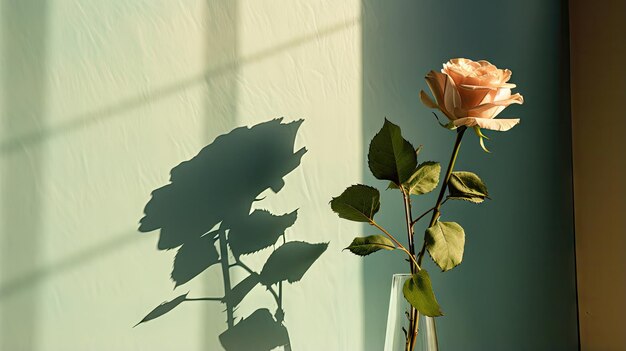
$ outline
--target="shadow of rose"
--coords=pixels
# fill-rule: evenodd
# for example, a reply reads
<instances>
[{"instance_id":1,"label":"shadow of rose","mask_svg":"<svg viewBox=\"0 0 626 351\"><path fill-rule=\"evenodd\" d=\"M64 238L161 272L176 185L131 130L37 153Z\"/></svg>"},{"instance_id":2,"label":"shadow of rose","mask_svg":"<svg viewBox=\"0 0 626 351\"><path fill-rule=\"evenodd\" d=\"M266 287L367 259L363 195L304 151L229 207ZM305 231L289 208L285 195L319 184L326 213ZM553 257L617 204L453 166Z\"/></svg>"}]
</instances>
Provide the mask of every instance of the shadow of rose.
<instances>
[{"instance_id":1,"label":"shadow of rose","mask_svg":"<svg viewBox=\"0 0 626 351\"><path fill-rule=\"evenodd\" d=\"M226 351L251 350L269 350L282 346L287 350L291 350L289 335L284 320L282 282L298 282L326 249L328 244L288 240L285 231L297 221L297 210L279 216L263 209L252 210L253 203L262 200L257 198L268 188L277 194L285 184L283 178L299 166L306 149L293 150L296 134L303 120L282 124L282 118L258 124L252 127L241 127L218 137L191 159L183 162L171 170L170 183L153 191L151 200L146 204L139 228L140 233L159 230L158 250L177 249L171 274L176 288L188 282L213 265L220 265L224 296L191 298L185 293L156 307L138 325L162 316L186 301L203 301L224 303L227 328L218 338ZM262 306L236 323L235 310L244 298L259 284L274 298L276 309L273 315L267 306ZM259 272L245 264L245 256L252 255L270 247L274 248ZM243 269L248 275L233 287L230 272L234 268Z\"/></svg>"}]
</instances>

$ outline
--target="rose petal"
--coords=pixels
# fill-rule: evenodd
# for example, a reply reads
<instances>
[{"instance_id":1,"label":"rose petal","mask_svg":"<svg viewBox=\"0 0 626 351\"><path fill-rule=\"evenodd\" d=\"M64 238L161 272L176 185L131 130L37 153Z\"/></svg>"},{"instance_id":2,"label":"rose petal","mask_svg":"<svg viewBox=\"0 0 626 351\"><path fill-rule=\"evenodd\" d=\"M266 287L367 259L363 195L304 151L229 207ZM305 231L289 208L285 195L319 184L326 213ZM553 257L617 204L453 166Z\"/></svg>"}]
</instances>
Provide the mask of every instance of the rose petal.
<instances>
[{"instance_id":1,"label":"rose petal","mask_svg":"<svg viewBox=\"0 0 626 351\"><path fill-rule=\"evenodd\" d=\"M472 117L465 117L453 121L454 125L458 127L463 126L469 127L478 126L481 128L498 131L505 131L509 130L519 123L521 119L492 119Z\"/></svg>"},{"instance_id":2,"label":"rose petal","mask_svg":"<svg viewBox=\"0 0 626 351\"><path fill-rule=\"evenodd\" d=\"M524 100L522 95L518 93L514 94L515 95L510 95L510 89L508 94L509 95L505 97L503 96L496 96L493 102L493 104L503 106L507 106L514 103L519 104L523 104Z\"/></svg>"},{"instance_id":3,"label":"rose petal","mask_svg":"<svg viewBox=\"0 0 626 351\"><path fill-rule=\"evenodd\" d=\"M515 94L503 99L490 102L484 103L474 108L467 110L465 115L469 116L473 116L481 118L494 118L508 106L515 103L518 104L523 104L523 97L519 94ZM510 89L503 89L502 88L503 92L499 92L495 99L501 98L510 94Z\"/></svg>"},{"instance_id":4,"label":"rose petal","mask_svg":"<svg viewBox=\"0 0 626 351\"><path fill-rule=\"evenodd\" d=\"M500 82L505 83L509 81L512 75L512 71L508 69L504 69L502 75L502 81Z\"/></svg>"},{"instance_id":5,"label":"rose petal","mask_svg":"<svg viewBox=\"0 0 626 351\"><path fill-rule=\"evenodd\" d=\"M451 77L447 76L447 78L444 93L444 99L445 109L447 112L446 114L450 120L452 120L459 118L452 112L459 108L461 108L462 103L461 98L456 85L454 81Z\"/></svg>"},{"instance_id":6,"label":"rose petal","mask_svg":"<svg viewBox=\"0 0 626 351\"><path fill-rule=\"evenodd\" d=\"M490 78L482 75L477 75L479 76L470 76L465 78L462 83L465 85L472 86L482 87L491 85L490 84Z\"/></svg>"},{"instance_id":7,"label":"rose petal","mask_svg":"<svg viewBox=\"0 0 626 351\"><path fill-rule=\"evenodd\" d=\"M487 86L481 86L466 84L462 84L459 86L465 89L474 90L490 89L488 90L497 90L498 88L499 87Z\"/></svg>"},{"instance_id":8,"label":"rose petal","mask_svg":"<svg viewBox=\"0 0 626 351\"><path fill-rule=\"evenodd\" d=\"M467 110L475 107L479 105L492 90L491 88L487 87L473 87L468 88L464 85L459 85L459 93L462 101L461 108Z\"/></svg>"},{"instance_id":9,"label":"rose petal","mask_svg":"<svg viewBox=\"0 0 626 351\"><path fill-rule=\"evenodd\" d=\"M420 92L420 98L422 103L427 107L435 109L439 107L437 105L423 90L421 91Z\"/></svg>"},{"instance_id":10,"label":"rose petal","mask_svg":"<svg viewBox=\"0 0 626 351\"><path fill-rule=\"evenodd\" d=\"M430 89L438 105L441 107L445 106L444 101L444 93L445 87L447 80L447 75L433 71L430 71L425 78Z\"/></svg>"},{"instance_id":11,"label":"rose petal","mask_svg":"<svg viewBox=\"0 0 626 351\"><path fill-rule=\"evenodd\" d=\"M510 98L511 96L511 89L507 88L499 88L493 98L490 102L505 100Z\"/></svg>"},{"instance_id":12,"label":"rose petal","mask_svg":"<svg viewBox=\"0 0 626 351\"><path fill-rule=\"evenodd\" d=\"M459 65L470 64L474 62L474 61L471 60L466 58L452 58L454 59L450 59L447 64Z\"/></svg>"},{"instance_id":13,"label":"rose petal","mask_svg":"<svg viewBox=\"0 0 626 351\"><path fill-rule=\"evenodd\" d=\"M476 89L489 88L493 90L496 90L500 88L507 88L511 89L516 87L516 84L510 83L501 83L491 84L487 86L483 86L472 84L467 84L465 83L461 85L469 89Z\"/></svg>"},{"instance_id":14,"label":"rose petal","mask_svg":"<svg viewBox=\"0 0 626 351\"><path fill-rule=\"evenodd\" d=\"M463 72L462 72L453 68L443 68L441 72L446 75L452 78L456 84L460 84L464 82L466 78L467 79Z\"/></svg>"}]
</instances>

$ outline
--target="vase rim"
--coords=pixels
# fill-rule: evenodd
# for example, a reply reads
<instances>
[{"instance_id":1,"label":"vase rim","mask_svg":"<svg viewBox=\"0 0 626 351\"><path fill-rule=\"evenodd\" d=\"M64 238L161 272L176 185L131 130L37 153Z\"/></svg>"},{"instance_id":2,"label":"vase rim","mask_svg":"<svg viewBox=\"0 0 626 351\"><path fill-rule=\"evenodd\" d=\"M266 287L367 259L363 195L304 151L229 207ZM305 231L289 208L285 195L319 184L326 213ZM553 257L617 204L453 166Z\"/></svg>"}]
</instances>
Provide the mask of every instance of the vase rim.
<instances>
[{"instance_id":1,"label":"vase rim","mask_svg":"<svg viewBox=\"0 0 626 351\"><path fill-rule=\"evenodd\" d=\"M409 277L412 275L409 273L396 273L392 275L394 276L392 277L406 277L404 276Z\"/></svg>"}]
</instances>

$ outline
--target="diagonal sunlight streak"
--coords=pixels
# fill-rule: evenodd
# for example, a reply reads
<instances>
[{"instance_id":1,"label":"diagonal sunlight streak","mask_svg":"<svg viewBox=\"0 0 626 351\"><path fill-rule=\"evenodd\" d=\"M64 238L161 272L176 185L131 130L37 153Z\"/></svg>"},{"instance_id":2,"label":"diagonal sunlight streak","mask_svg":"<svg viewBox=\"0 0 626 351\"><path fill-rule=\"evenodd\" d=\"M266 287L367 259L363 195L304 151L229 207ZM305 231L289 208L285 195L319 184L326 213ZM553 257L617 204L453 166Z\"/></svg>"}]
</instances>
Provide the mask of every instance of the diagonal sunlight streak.
<instances>
[{"instance_id":1,"label":"diagonal sunlight streak","mask_svg":"<svg viewBox=\"0 0 626 351\"><path fill-rule=\"evenodd\" d=\"M352 20L343 22L309 34L285 42L275 46L207 70L198 75L186 78L175 84L147 91L138 95L124 99L115 104L93 111L77 115L68 122L61 123L56 126L44 127L40 130L27 133L0 142L0 154L6 154L23 148L30 144L39 143L58 135L89 127L102 120L118 116L122 113L138 108L151 101L158 100L183 91L199 84L205 84L212 79L232 71L243 65L254 63L273 56L290 49L301 46L313 41L336 34L360 24L360 17Z\"/></svg>"},{"instance_id":2,"label":"diagonal sunlight streak","mask_svg":"<svg viewBox=\"0 0 626 351\"><path fill-rule=\"evenodd\" d=\"M0 300L31 287L42 280L50 277L70 270L76 267L95 260L103 258L108 255L115 252L121 248L139 241L141 237L136 235L136 230L115 237L105 242L82 251L78 253L54 263L47 263L31 271L0 286Z\"/></svg>"}]
</instances>

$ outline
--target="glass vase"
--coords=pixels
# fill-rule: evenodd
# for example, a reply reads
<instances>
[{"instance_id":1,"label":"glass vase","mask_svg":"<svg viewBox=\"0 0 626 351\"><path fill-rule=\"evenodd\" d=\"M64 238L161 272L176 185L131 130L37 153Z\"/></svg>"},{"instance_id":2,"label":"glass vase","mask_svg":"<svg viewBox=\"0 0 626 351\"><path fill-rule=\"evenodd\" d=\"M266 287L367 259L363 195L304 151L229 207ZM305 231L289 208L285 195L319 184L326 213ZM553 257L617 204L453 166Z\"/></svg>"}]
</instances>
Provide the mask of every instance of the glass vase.
<instances>
[{"instance_id":1,"label":"glass vase","mask_svg":"<svg viewBox=\"0 0 626 351\"><path fill-rule=\"evenodd\" d=\"M388 316L385 340L384 351L406 351L406 336L405 331L408 332L409 328L409 317L411 310L411 306L404 297L403 290L404 283L411 278L411 274L393 274L392 281ZM418 314L418 333L414 348L409 351L438 351L438 346L437 337L434 318Z\"/></svg>"}]
</instances>

